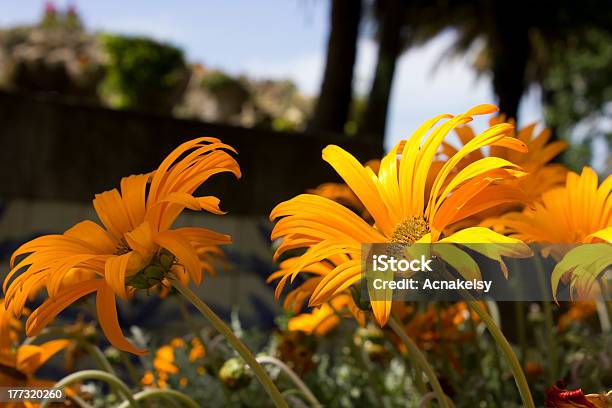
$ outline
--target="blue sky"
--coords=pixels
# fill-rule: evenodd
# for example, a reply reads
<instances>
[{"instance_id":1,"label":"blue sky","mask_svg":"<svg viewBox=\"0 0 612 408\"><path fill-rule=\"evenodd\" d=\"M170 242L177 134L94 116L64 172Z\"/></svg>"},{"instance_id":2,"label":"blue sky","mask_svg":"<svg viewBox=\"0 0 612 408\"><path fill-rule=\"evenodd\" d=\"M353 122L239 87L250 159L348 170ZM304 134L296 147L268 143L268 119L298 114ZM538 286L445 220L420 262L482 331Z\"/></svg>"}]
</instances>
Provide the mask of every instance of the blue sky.
<instances>
[{"instance_id":1,"label":"blue sky","mask_svg":"<svg viewBox=\"0 0 612 408\"><path fill-rule=\"evenodd\" d=\"M328 26L329 0L323 0L175 0L141 0L67 1L54 1L58 7L75 4L89 29L148 35L182 46L191 61L198 61L208 66L260 78L293 79L304 93L314 95L318 90L323 69ZM444 50L452 39L452 32L447 32L427 45L404 54L398 63L391 103L386 143L387 147L406 136L427 118L442 112L458 113L477 103L495 102L488 79L475 77L466 60L447 61L432 70ZM2 27L36 21L42 12L45 2L41 0L0 0L1 8L0 23ZM376 56L376 45L365 32L359 42L356 72L356 88L358 92L367 92ZM520 108L523 123L541 119L538 91L532 91L525 98Z\"/></svg>"}]
</instances>

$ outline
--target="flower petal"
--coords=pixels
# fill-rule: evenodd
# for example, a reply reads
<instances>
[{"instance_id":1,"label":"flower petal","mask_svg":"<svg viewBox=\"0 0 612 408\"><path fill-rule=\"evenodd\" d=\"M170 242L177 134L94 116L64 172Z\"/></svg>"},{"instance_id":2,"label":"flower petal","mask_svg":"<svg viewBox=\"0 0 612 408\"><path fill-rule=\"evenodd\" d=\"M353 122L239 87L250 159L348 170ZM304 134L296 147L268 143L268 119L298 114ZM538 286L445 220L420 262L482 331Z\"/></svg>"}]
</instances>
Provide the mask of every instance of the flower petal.
<instances>
[{"instance_id":1,"label":"flower petal","mask_svg":"<svg viewBox=\"0 0 612 408\"><path fill-rule=\"evenodd\" d=\"M96 307L98 319L101 328L112 345L118 349L124 351L139 355L143 355L149 352L145 349L141 349L136 347L124 337L119 325L115 300L115 296L113 290L108 286L102 284L97 292L96 301Z\"/></svg>"}]
</instances>

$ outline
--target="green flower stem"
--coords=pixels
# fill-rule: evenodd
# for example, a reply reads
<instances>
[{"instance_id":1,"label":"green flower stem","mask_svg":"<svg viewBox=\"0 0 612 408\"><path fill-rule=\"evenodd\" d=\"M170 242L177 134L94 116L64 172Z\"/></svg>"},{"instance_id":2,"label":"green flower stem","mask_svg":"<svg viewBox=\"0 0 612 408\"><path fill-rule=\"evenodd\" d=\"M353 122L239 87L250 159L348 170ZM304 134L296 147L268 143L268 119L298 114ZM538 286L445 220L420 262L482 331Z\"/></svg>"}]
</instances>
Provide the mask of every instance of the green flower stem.
<instances>
[{"instance_id":1,"label":"green flower stem","mask_svg":"<svg viewBox=\"0 0 612 408\"><path fill-rule=\"evenodd\" d=\"M172 285L188 300L192 303L213 326L217 331L223 335L249 366L277 407L288 408L288 406L281 394L266 372L256 360L252 353L245 344L241 342L227 325L189 288L176 279L172 279Z\"/></svg>"},{"instance_id":2,"label":"green flower stem","mask_svg":"<svg viewBox=\"0 0 612 408\"><path fill-rule=\"evenodd\" d=\"M494 322L490 315L485 311L483 309L477 301L473 300L473 296L472 299L467 302L470 308L475 311L486 326L489 332L502 351L506 359L510 366L522 400L524 408L535 408L533 400L525 375L517 358L511 346L499 328Z\"/></svg>"},{"instance_id":3,"label":"green flower stem","mask_svg":"<svg viewBox=\"0 0 612 408\"><path fill-rule=\"evenodd\" d=\"M427 376L441 408L450 408L448 397L444 394L443 390L433 369L423 354L419 349L411 338L406 334L401 325L395 317L391 316L389 321L389 325L393 331L397 334L407 348L410 356L425 373Z\"/></svg>"},{"instance_id":4,"label":"green flower stem","mask_svg":"<svg viewBox=\"0 0 612 408\"><path fill-rule=\"evenodd\" d=\"M548 368L549 384L554 384L558 377L558 361L557 344L555 338L555 330L552 307L552 301L547 300L545 295L542 301L545 329L545 335L548 351L549 363ZM540 257L536 256L533 256L539 283L544 295L546 294L547 286L544 277L544 269Z\"/></svg>"},{"instance_id":5,"label":"green flower stem","mask_svg":"<svg viewBox=\"0 0 612 408\"><path fill-rule=\"evenodd\" d=\"M151 398L158 398L178 400L180 402L184 405L190 408L199 408L200 405L188 396L182 393L175 390L169 389L148 389L137 393L133 395L134 400L138 401L142 401ZM130 406L129 401L125 401L119 405L118 408L127 408Z\"/></svg>"},{"instance_id":6,"label":"green flower stem","mask_svg":"<svg viewBox=\"0 0 612 408\"><path fill-rule=\"evenodd\" d=\"M68 375L56 383L53 387L56 388L63 389L72 383L87 380L97 380L104 381L123 394L126 400L127 406L135 408L139 408L140 407L138 403L134 398L130 390L125 383L113 375L104 371L96 370L84 370ZM50 404L50 400L46 400L41 403L41 408L46 408Z\"/></svg>"},{"instance_id":7,"label":"green flower stem","mask_svg":"<svg viewBox=\"0 0 612 408\"><path fill-rule=\"evenodd\" d=\"M114 370L112 366L104 354L96 345L92 344L87 341L83 339L79 339L79 344L86 352L92 356L97 363L101 369L107 372L112 375L116 375Z\"/></svg>"},{"instance_id":8,"label":"green flower stem","mask_svg":"<svg viewBox=\"0 0 612 408\"><path fill-rule=\"evenodd\" d=\"M467 302L468 306L477 313L498 346L501 350L511 369L523 403L523 408L535 408L535 406L524 372L510 344L500 329L491 316L487 313L467 290L460 290L462 296ZM454 278L452 274L446 270L444 270L447 277ZM494 307L494 302L491 303Z\"/></svg>"},{"instance_id":9,"label":"green flower stem","mask_svg":"<svg viewBox=\"0 0 612 408\"><path fill-rule=\"evenodd\" d=\"M609 332L612 328L612 301L608 295L609 287L602 281L603 275L598 280L602 296L602 300L596 301L597 312L600 322L601 327L603 332Z\"/></svg>"},{"instance_id":10,"label":"green flower stem","mask_svg":"<svg viewBox=\"0 0 612 408\"><path fill-rule=\"evenodd\" d=\"M524 367L527 360L527 340L526 333L525 312L524 303L520 301L514 302L516 319L517 325L518 337L520 352L520 358L521 366Z\"/></svg>"},{"instance_id":11,"label":"green flower stem","mask_svg":"<svg viewBox=\"0 0 612 408\"><path fill-rule=\"evenodd\" d=\"M292 369L285 364L280 360L274 357L270 356L260 356L256 358L257 362L261 364L271 364L276 366L288 375L292 381L301 392L312 405L312 407L322 407L322 405L307 386Z\"/></svg>"}]
</instances>

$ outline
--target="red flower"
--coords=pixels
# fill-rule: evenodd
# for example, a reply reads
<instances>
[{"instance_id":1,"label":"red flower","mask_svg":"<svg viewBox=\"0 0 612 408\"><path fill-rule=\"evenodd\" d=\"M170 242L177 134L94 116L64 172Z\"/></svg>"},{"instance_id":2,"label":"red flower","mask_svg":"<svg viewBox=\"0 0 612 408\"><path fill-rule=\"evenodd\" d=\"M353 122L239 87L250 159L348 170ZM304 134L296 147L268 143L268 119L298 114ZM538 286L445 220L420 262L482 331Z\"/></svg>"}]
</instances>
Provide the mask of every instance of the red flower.
<instances>
[{"instance_id":1,"label":"red flower","mask_svg":"<svg viewBox=\"0 0 612 408\"><path fill-rule=\"evenodd\" d=\"M604 408L612 406L612 394L591 394L585 395L581 389L573 390L566 390L567 383L559 380L554 386L546 390L546 399L545 406L552 408Z\"/></svg>"}]
</instances>

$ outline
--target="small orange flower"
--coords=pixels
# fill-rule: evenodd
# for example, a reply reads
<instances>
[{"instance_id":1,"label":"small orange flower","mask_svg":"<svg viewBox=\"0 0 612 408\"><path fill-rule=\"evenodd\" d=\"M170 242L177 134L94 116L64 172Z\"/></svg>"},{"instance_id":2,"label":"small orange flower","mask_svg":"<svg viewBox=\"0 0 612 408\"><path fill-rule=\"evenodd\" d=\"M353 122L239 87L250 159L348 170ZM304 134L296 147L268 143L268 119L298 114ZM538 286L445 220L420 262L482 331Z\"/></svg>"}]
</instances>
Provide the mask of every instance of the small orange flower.
<instances>
[{"instance_id":1,"label":"small orange flower","mask_svg":"<svg viewBox=\"0 0 612 408\"><path fill-rule=\"evenodd\" d=\"M595 302L587 301L579 301L573 303L567 311L559 317L558 323L558 327L560 330L564 330L572 324L572 323L584 320L595 314L597 310Z\"/></svg>"},{"instance_id":2,"label":"small orange flower","mask_svg":"<svg viewBox=\"0 0 612 408\"><path fill-rule=\"evenodd\" d=\"M64 309L85 295L95 292L98 320L103 331L115 348L141 355L147 351L135 347L124 337L119 325L115 301L116 295L126 300L138 289L147 289L160 284L169 276L173 276L185 283L191 279L197 284L201 283L203 267L201 260L202 251L211 246L230 243L231 237L203 228L171 228L174 222L185 208L198 211L203 210L222 215L218 198L211 196L198 197L193 195L197 188L213 175L227 171L239 177L240 171L237 161L226 151L235 152L231 147L213 138L200 138L182 144L166 157L157 169L150 174L134 175L122 179L120 190L114 189L96 195L93 205L104 227L90 221L80 222L62 234L39 237L17 248L11 259L12 269L4 282L7 309L16 316L20 315L29 296L45 287L48 297L28 318L25 330L29 336L35 336ZM23 259L16 261L23 254Z\"/></svg>"},{"instance_id":3,"label":"small orange flower","mask_svg":"<svg viewBox=\"0 0 612 408\"><path fill-rule=\"evenodd\" d=\"M3 354L0 358L0 385L7 387L21 387L48 388L53 386L56 382L37 378L35 375L37 370L47 362L52 357L57 353L68 346L72 342L69 340L59 339L46 342L40 345L22 345L15 348L11 354ZM10 403L2 405L8 408L16 408L24 406L29 407L28 403ZM4 336L4 333L0 333L0 336Z\"/></svg>"},{"instance_id":4,"label":"small orange flower","mask_svg":"<svg viewBox=\"0 0 612 408\"><path fill-rule=\"evenodd\" d=\"M4 299L0 299L0 359L2 359L13 354L13 346L19 341L22 328L22 324L20 320L6 310L4 303Z\"/></svg>"},{"instance_id":5,"label":"small orange flower","mask_svg":"<svg viewBox=\"0 0 612 408\"><path fill-rule=\"evenodd\" d=\"M365 323L365 313L354 306L354 302L351 296L347 294L342 294L336 296L326 303L308 313L304 313L290 318L288 325L288 330L295 331L302 331L308 334L314 334L318 336L323 336L339 325L341 316L345 309L348 309L362 327Z\"/></svg>"},{"instance_id":6,"label":"small orange flower","mask_svg":"<svg viewBox=\"0 0 612 408\"><path fill-rule=\"evenodd\" d=\"M190 342L191 346L188 351L185 342L182 338L173 338L170 343L158 348L153 361L153 367L154 371L146 371L140 383L146 386L156 386L160 388L164 388L168 387L169 377L178 375L180 371L179 367L175 364L177 350L182 350L188 353L188 360L192 363L197 362L204 358L206 354L204 346L200 340L195 338ZM188 383L186 377L179 377L179 385L185 387ZM203 365L199 367L203 369Z\"/></svg>"}]
</instances>

